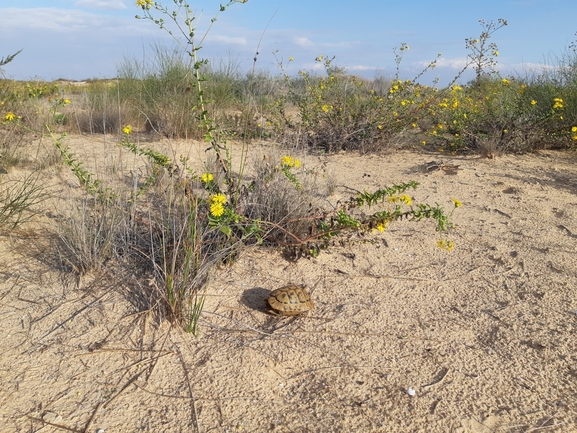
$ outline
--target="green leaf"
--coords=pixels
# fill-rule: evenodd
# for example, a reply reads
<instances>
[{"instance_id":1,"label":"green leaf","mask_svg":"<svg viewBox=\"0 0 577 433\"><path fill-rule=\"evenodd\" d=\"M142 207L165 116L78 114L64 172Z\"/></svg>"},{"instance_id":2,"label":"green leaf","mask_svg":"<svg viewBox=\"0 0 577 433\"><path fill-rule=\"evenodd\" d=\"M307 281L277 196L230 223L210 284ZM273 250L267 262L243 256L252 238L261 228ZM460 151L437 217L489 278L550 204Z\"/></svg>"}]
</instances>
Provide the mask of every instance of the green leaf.
<instances>
[{"instance_id":1,"label":"green leaf","mask_svg":"<svg viewBox=\"0 0 577 433\"><path fill-rule=\"evenodd\" d=\"M232 232L231 228L228 226L221 226L220 229L220 231L224 234L229 237L231 236Z\"/></svg>"}]
</instances>

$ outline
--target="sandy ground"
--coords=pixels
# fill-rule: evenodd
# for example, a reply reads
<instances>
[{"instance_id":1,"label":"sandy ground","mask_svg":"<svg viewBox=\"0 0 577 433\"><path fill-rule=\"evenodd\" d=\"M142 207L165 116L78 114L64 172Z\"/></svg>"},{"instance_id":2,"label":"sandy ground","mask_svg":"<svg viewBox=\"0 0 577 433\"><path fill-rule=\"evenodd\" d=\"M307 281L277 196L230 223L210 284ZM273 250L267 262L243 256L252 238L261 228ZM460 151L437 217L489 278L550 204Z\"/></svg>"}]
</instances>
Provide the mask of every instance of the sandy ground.
<instances>
[{"instance_id":1,"label":"sandy ground","mask_svg":"<svg viewBox=\"0 0 577 433\"><path fill-rule=\"evenodd\" d=\"M464 202L452 217L457 226L449 236L457 245L451 253L437 248L433 223L398 222L365 242L331 248L316 258L286 261L278 250L248 248L234 265L217 270L211 278L199 339L164 324L156 327L150 317L135 310L123 289L125 281L110 276L79 279L59 271L47 258L45 230L32 223L0 239L0 320L3 336L0 340L0 432L348 432L577 432L577 154L569 152L544 152L487 159L403 151L381 156L349 154L302 156L306 166L325 166L338 180L332 202L351 194L344 186L362 190L415 179L421 186L410 194L417 200L452 207L451 196ZM290 283L307 285L316 305L307 315L288 318L265 315L262 302L270 290ZM77 137L70 142L75 151L115 158L114 144ZM460 166L456 174L442 169L426 171L426 163L434 160ZM266 149L255 145L254 155L261 158ZM54 187L55 194L66 195L66 187ZM55 171L54 180L65 175Z\"/></svg>"}]
</instances>

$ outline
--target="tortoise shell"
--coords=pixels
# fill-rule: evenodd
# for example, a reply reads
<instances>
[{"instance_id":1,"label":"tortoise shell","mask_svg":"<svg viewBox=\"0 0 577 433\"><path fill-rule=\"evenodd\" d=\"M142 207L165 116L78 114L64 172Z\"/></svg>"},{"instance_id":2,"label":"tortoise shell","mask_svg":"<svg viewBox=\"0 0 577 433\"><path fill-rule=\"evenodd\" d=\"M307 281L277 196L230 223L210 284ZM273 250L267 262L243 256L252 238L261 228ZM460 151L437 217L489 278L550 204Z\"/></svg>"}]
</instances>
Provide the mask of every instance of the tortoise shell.
<instances>
[{"instance_id":1,"label":"tortoise shell","mask_svg":"<svg viewBox=\"0 0 577 433\"><path fill-rule=\"evenodd\" d=\"M294 285L288 285L272 291L266 301L266 302L270 308L269 312L276 315L287 316L297 315L303 313L312 309L314 305L309 295L302 287Z\"/></svg>"}]
</instances>

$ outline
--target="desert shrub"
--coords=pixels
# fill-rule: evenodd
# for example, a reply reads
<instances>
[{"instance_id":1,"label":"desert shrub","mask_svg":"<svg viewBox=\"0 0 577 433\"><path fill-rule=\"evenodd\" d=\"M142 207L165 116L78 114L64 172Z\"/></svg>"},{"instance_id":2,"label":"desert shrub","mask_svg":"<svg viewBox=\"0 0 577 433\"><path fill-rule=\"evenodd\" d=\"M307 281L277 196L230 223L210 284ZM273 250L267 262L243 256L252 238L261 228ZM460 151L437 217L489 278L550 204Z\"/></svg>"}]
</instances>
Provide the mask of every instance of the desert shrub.
<instances>
[{"instance_id":1,"label":"desert shrub","mask_svg":"<svg viewBox=\"0 0 577 433\"><path fill-rule=\"evenodd\" d=\"M499 54L497 44L487 42L494 32L508 23L501 19L497 23L480 21L483 30L479 37L466 39L466 45L470 52L470 65L475 66L476 78L465 86L455 85L443 90L443 98L430 106L428 114L433 125L426 131L430 141L445 151L472 150L490 156L504 152L526 151L548 147L572 147L577 139L576 60L575 53L566 55L557 66L544 69L542 73L518 77L503 77L495 70L496 58Z\"/></svg>"},{"instance_id":2,"label":"desert shrub","mask_svg":"<svg viewBox=\"0 0 577 433\"><path fill-rule=\"evenodd\" d=\"M435 59L412 80L399 80L399 68L404 54L410 47L404 43L396 51L397 74L393 80L387 80L379 77L372 82L346 73L345 69L339 67L334 64L334 59L322 55L315 58L316 62L324 67L325 75L321 76L301 70L298 78L291 78L284 72L286 92L278 97L274 104L269 124L278 132L295 131L288 138L297 139L308 147L330 152L344 150L372 151L385 149L392 144L396 144L418 132L418 122L426 113L426 108L437 96L433 89L417 83L418 78L437 64ZM283 64L279 61L279 67L284 71Z\"/></svg>"}]
</instances>

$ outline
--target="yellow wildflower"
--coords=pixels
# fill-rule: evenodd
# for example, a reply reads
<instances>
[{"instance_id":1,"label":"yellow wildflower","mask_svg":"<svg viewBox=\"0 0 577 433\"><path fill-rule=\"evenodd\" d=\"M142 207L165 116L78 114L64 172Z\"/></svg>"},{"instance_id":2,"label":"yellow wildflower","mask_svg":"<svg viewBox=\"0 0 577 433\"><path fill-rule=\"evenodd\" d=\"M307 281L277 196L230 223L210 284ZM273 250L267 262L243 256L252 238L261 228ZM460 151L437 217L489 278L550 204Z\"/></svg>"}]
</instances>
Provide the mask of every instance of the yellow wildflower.
<instances>
[{"instance_id":1,"label":"yellow wildflower","mask_svg":"<svg viewBox=\"0 0 577 433\"><path fill-rule=\"evenodd\" d=\"M201 177L202 182L207 183L213 180L214 179L213 174L209 173L203 173Z\"/></svg>"},{"instance_id":2,"label":"yellow wildflower","mask_svg":"<svg viewBox=\"0 0 577 433\"><path fill-rule=\"evenodd\" d=\"M555 98L554 97L553 102L554 100L553 109L562 109L564 106L564 101L560 98Z\"/></svg>"},{"instance_id":3,"label":"yellow wildflower","mask_svg":"<svg viewBox=\"0 0 577 433\"><path fill-rule=\"evenodd\" d=\"M537 101L535 100L531 100L531 105L536 105L537 103Z\"/></svg>"},{"instance_id":4,"label":"yellow wildflower","mask_svg":"<svg viewBox=\"0 0 577 433\"><path fill-rule=\"evenodd\" d=\"M210 212L214 217L218 217L222 216L224 212L224 208L223 204L219 203L212 203L210 206Z\"/></svg>"},{"instance_id":5,"label":"yellow wildflower","mask_svg":"<svg viewBox=\"0 0 577 433\"><path fill-rule=\"evenodd\" d=\"M462 206L462 202L459 200L455 198L451 198L451 199L454 204L456 208Z\"/></svg>"},{"instance_id":6,"label":"yellow wildflower","mask_svg":"<svg viewBox=\"0 0 577 433\"><path fill-rule=\"evenodd\" d=\"M571 129L572 132L576 133L577 131L577 126L573 126Z\"/></svg>"},{"instance_id":7,"label":"yellow wildflower","mask_svg":"<svg viewBox=\"0 0 577 433\"><path fill-rule=\"evenodd\" d=\"M11 121L15 119L16 117L14 113L13 112L9 112L4 116L4 120L7 121Z\"/></svg>"},{"instance_id":8,"label":"yellow wildflower","mask_svg":"<svg viewBox=\"0 0 577 433\"><path fill-rule=\"evenodd\" d=\"M290 156L283 156L281 159L281 165L284 167L295 167L297 168L301 166L301 162L297 159Z\"/></svg>"},{"instance_id":9,"label":"yellow wildflower","mask_svg":"<svg viewBox=\"0 0 577 433\"><path fill-rule=\"evenodd\" d=\"M442 239L437 241L437 246L448 251L450 251L454 248L454 244L452 241L442 240Z\"/></svg>"},{"instance_id":10,"label":"yellow wildflower","mask_svg":"<svg viewBox=\"0 0 577 433\"><path fill-rule=\"evenodd\" d=\"M132 127L130 125L126 125L122 130L124 134L128 135L131 134L132 130Z\"/></svg>"},{"instance_id":11,"label":"yellow wildflower","mask_svg":"<svg viewBox=\"0 0 577 433\"><path fill-rule=\"evenodd\" d=\"M226 196L222 194L214 194L210 196L210 202L213 204L217 204L224 205L226 202Z\"/></svg>"},{"instance_id":12,"label":"yellow wildflower","mask_svg":"<svg viewBox=\"0 0 577 433\"><path fill-rule=\"evenodd\" d=\"M325 111L323 112L328 113L330 110L331 108L332 107L326 104L321 107L322 111Z\"/></svg>"},{"instance_id":13,"label":"yellow wildflower","mask_svg":"<svg viewBox=\"0 0 577 433\"><path fill-rule=\"evenodd\" d=\"M291 55L291 57L289 57L289 62L292 61L294 61L294 59Z\"/></svg>"},{"instance_id":14,"label":"yellow wildflower","mask_svg":"<svg viewBox=\"0 0 577 433\"><path fill-rule=\"evenodd\" d=\"M376 227L379 232L381 232L385 231L386 227L386 223L382 222L381 222L376 226L378 227Z\"/></svg>"},{"instance_id":15,"label":"yellow wildflower","mask_svg":"<svg viewBox=\"0 0 577 433\"><path fill-rule=\"evenodd\" d=\"M508 85L510 84L510 81L508 79L504 78L503 77L502 82L503 84Z\"/></svg>"},{"instance_id":16,"label":"yellow wildflower","mask_svg":"<svg viewBox=\"0 0 577 433\"><path fill-rule=\"evenodd\" d=\"M410 206L411 204L412 206L412 198L410 196L406 195L402 195L398 198L406 204Z\"/></svg>"}]
</instances>

